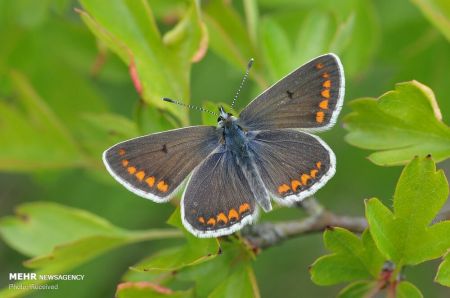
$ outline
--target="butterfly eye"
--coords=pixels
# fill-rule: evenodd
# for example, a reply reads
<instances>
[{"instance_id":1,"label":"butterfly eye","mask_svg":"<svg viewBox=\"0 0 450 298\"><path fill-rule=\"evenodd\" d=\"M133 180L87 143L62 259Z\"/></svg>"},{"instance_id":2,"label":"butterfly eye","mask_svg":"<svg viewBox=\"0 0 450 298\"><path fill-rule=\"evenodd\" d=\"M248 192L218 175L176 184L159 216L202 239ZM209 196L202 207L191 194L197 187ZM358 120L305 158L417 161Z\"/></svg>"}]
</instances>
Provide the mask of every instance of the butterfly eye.
<instances>
[{"instance_id":1,"label":"butterfly eye","mask_svg":"<svg viewBox=\"0 0 450 298\"><path fill-rule=\"evenodd\" d=\"M217 122L219 122L223 120L223 119L220 115L217 120Z\"/></svg>"}]
</instances>

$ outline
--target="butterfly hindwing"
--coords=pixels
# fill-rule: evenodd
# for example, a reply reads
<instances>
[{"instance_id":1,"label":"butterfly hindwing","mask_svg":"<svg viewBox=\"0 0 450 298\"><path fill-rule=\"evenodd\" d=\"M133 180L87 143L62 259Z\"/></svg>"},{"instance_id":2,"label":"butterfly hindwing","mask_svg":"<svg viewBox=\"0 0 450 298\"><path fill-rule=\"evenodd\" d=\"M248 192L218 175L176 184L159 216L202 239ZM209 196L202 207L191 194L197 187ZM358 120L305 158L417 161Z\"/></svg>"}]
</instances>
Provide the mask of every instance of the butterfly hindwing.
<instances>
[{"instance_id":1,"label":"butterfly hindwing","mask_svg":"<svg viewBox=\"0 0 450 298\"><path fill-rule=\"evenodd\" d=\"M195 170L188 183L181 202L182 208L182 218L184 226L192 233L199 237L216 237L230 234L253 220L256 215L257 209L254 197L250 186L245 177L243 170L237 163L231 152L226 150L222 150L213 153Z\"/></svg>"},{"instance_id":2,"label":"butterfly hindwing","mask_svg":"<svg viewBox=\"0 0 450 298\"><path fill-rule=\"evenodd\" d=\"M327 54L316 58L289 74L257 97L240 113L240 121L243 126L250 130L262 130L282 128L300 128L311 131L319 131L328 129L334 124L342 106L344 94L344 75L342 66L338 57L333 54Z\"/></svg>"},{"instance_id":3,"label":"butterfly hindwing","mask_svg":"<svg viewBox=\"0 0 450 298\"><path fill-rule=\"evenodd\" d=\"M254 158L256 166L266 187L278 203L287 205L291 204L313 194L329 180L335 174L335 155L327 145L319 138L313 135L295 130L283 129L279 130L273 130L252 132L252 140L249 146Z\"/></svg>"},{"instance_id":4,"label":"butterfly hindwing","mask_svg":"<svg viewBox=\"0 0 450 298\"><path fill-rule=\"evenodd\" d=\"M141 196L157 202L167 201L175 191L192 171L197 166L219 145L219 136L216 127L208 126L193 126L149 135L129 140L115 145L104 152L103 159L108 170L115 179L131 191Z\"/></svg>"}]
</instances>

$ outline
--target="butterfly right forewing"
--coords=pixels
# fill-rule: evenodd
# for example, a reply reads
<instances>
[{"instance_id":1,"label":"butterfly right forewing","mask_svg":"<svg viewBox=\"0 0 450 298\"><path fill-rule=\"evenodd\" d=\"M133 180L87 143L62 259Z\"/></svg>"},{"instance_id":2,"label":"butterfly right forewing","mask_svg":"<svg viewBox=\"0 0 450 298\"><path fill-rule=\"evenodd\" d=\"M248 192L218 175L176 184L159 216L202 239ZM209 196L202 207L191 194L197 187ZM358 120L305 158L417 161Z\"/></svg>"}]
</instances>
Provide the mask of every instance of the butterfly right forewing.
<instances>
[{"instance_id":1,"label":"butterfly right forewing","mask_svg":"<svg viewBox=\"0 0 450 298\"><path fill-rule=\"evenodd\" d=\"M104 152L103 159L108 170L115 179L131 191L141 196L157 202L167 201L176 191L176 190L192 171L219 145L220 135L216 127L208 126L193 126L144 136L119 143Z\"/></svg>"}]
</instances>

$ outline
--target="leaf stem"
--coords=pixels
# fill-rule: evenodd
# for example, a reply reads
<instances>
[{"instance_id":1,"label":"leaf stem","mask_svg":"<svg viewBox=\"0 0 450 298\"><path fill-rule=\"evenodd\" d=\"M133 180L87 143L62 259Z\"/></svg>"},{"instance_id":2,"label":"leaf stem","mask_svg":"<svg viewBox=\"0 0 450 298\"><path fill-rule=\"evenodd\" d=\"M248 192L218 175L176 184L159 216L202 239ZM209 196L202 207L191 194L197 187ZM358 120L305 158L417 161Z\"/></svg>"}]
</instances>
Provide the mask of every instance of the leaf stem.
<instances>
[{"instance_id":1,"label":"leaf stem","mask_svg":"<svg viewBox=\"0 0 450 298\"><path fill-rule=\"evenodd\" d=\"M153 229L149 230L137 231L127 232L127 233L131 238L132 240L137 242L142 241L154 240L159 239L176 238L180 238L184 237L182 231L175 229Z\"/></svg>"}]
</instances>

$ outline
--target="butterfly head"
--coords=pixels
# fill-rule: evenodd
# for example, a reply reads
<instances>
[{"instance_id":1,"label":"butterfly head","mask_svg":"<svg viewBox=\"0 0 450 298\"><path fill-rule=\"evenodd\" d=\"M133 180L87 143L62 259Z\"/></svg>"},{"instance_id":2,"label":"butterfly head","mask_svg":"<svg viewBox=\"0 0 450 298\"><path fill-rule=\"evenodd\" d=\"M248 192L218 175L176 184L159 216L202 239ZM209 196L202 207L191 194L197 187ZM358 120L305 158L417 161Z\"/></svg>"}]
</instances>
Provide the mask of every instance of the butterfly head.
<instances>
[{"instance_id":1,"label":"butterfly head","mask_svg":"<svg viewBox=\"0 0 450 298\"><path fill-rule=\"evenodd\" d=\"M218 125L219 127L230 126L233 122L237 120L231 113L226 112L222 106L220 106L219 109L219 116L217 120L218 121Z\"/></svg>"}]
</instances>

